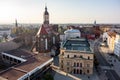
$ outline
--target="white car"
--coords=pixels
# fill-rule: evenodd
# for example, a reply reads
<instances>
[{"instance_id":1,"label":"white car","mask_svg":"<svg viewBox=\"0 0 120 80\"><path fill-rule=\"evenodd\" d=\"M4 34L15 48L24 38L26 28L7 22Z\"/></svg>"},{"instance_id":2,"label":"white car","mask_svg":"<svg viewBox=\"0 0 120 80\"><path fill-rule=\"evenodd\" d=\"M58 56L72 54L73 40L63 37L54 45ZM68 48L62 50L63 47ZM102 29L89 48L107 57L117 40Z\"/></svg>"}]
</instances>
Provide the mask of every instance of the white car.
<instances>
[{"instance_id":1,"label":"white car","mask_svg":"<svg viewBox=\"0 0 120 80\"><path fill-rule=\"evenodd\" d=\"M106 44L102 42L101 44L100 42L100 46L105 46Z\"/></svg>"}]
</instances>

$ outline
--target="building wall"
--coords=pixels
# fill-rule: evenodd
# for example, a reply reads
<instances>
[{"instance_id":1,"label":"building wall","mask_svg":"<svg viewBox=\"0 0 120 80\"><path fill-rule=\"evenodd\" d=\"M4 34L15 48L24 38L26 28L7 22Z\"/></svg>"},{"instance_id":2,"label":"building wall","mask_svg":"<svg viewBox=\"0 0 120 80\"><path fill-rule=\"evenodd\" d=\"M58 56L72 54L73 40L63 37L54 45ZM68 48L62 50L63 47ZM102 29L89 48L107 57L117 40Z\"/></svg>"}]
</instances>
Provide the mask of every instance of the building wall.
<instances>
[{"instance_id":1,"label":"building wall","mask_svg":"<svg viewBox=\"0 0 120 80\"><path fill-rule=\"evenodd\" d=\"M65 41L67 39L74 38L81 37L81 32L79 30L75 29L69 29L64 32L65 34Z\"/></svg>"},{"instance_id":2,"label":"building wall","mask_svg":"<svg viewBox=\"0 0 120 80\"><path fill-rule=\"evenodd\" d=\"M61 49L59 57L59 61L60 69L66 72L76 74L85 74L90 75L88 74L93 74L93 61L94 59L93 58L94 54L93 53L89 53L77 51L68 50L70 51L62 49Z\"/></svg>"},{"instance_id":3,"label":"building wall","mask_svg":"<svg viewBox=\"0 0 120 80\"><path fill-rule=\"evenodd\" d=\"M4 29L6 30L2 29L4 30L0 29L0 35L1 35L7 34L9 37L11 33L11 29Z\"/></svg>"},{"instance_id":4,"label":"building wall","mask_svg":"<svg viewBox=\"0 0 120 80\"><path fill-rule=\"evenodd\" d=\"M108 36L108 40L107 43L109 48L109 52L112 53L113 53L114 49L115 41L115 37L113 36Z\"/></svg>"},{"instance_id":5,"label":"building wall","mask_svg":"<svg viewBox=\"0 0 120 80\"><path fill-rule=\"evenodd\" d=\"M102 38L103 38L103 42L106 41L107 41L108 36L107 32L104 32Z\"/></svg>"},{"instance_id":6,"label":"building wall","mask_svg":"<svg viewBox=\"0 0 120 80\"><path fill-rule=\"evenodd\" d=\"M118 33L116 36L115 43L114 54L118 56L119 58L120 56L120 35Z\"/></svg>"},{"instance_id":7,"label":"building wall","mask_svg":"<svg viewBox=\"0 0 120 80\"><path fill-rule=\"evenodd\" d=\"M36 51L41 52L46 52L50 51L51 45L52 40L51 39L49 35L41 35L41 36L36 38L37 40L36 47ZM45 40L47 39L47 45L48 43L47 48L46 50L46 44L45 46L46 42Z\"/></svg>"}]
</instances>

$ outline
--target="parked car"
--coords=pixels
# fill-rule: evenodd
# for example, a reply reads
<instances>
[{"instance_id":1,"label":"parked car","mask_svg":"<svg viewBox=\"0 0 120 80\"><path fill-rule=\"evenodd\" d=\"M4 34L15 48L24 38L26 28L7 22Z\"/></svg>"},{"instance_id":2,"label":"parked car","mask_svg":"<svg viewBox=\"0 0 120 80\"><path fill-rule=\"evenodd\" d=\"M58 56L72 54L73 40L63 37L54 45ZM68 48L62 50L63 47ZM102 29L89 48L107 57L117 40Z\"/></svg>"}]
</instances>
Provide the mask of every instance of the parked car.
<instances>
[{"instance_id":1,"label":"parked car","mask_svg":"<svg viewBox=\"0 0 120 80\"><path fill-rule=\"evenodd\" d=\"M100 46L104 46L105 48L106 44L102 42L101 44L100 42Z\"/></svg>"}]
</instances>

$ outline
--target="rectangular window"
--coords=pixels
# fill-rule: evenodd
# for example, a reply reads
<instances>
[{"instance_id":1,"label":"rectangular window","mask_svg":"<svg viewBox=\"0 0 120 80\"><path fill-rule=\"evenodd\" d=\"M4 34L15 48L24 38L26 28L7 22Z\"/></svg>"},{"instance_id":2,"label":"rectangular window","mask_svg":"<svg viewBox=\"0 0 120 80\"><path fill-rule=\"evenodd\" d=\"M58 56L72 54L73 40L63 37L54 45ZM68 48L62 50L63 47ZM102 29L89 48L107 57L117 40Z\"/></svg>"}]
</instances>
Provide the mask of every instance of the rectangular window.
<instances>
[{"instance_id":1,"label":"rectangular window","mask_svg":"<svg viewBox=\"0 0 120 80\"><path fill-rule=\"evenodd\" d=\"M90 67L90 64L87 64L87 67Z\"/></svg>"},{"instance_id":2,"label":"rectangular window","mask_svg":"<svg viewBox=\"0 0 120 80\"><path fill-rule=\"evenodd\" d=\"M87 70L87 73L89 73L89 70Z\"/></svg>"},{"instance_id":3,"label":"rectangular window","mask_svg":"<svg viewBox=\"0 0 120 80\"><path fill-rule=\"evenodd\" d=\"M67 67L67 71L69 71L69 67Z\"/></svg>"},{"instance_id":4,"label":"rectangular window","mask_svg":"<svg viewBox=\"0 0 120 80\"><path fill-rule=\"evenodd\" d=\"M88 61L90 58L90 56L88 56Z\"/></svg>"},{"instance_id":5,"label":"rectangular window","mask_svg":"<svg viewBox=\"0 0 120 80\"><path fill-rule=\"evenodd\" d=\"M69 55L67 55L67 58L69 58Z\"/></svg>"},{"instance_id":6,"label":"rectangular window","mask_svg":"<svg viewBox=\"0 0 120 80\"><path fill-rule=\"evenodd\" d=\"M13 61L13 58L10 57L10 61Z\"/></svg>"},{"instance_id":7,"label":"rectangular window","mask_svg":"<svg viewBox=\"0 0 120 80\"><path fill-rule=\"evenodd\" d=\"M80 63L80 67L82 67L82 63Z\"/></svg>"},{"instance_id":8,"label":"rectangular window","mask_svg":"<svg viewBox=\"0 0 120 80\"><path fill-rule=\"evenodd\" d=\"M74 61L74 67L76 67L76 63Z\"/></svg>"},{"instance_id":9,"label":"rectangular window","mask_svg":"<svg viewBox=\"0 0 120 80\"><path fill-rule=\"evenodd\" d=\"M67 62L68 67L69 66L69 62Z\"/></svg>"},{"instance_id":10,"label":"rectangular window","mask_svg":"<svg viewBox=\"0 0 120 80\"><path fill-rule=\"evenodd\" d=\"M61 68L63 68L63 65L61 65Z\"/></svg>"},{"instance_id":11,"label":"rectangular window","mask_svg":"<svg viewBox=\"0 0 120 80\"><path fill-rule=\"evenodd\" d=\"M19 61L18 59L18 63L21 63L20 59Z\"/></svg>"},{"instance_id":12,"label":"rectangular window","mask_svg":"<svg viewBox=\"0 0 120 80\"><path fill-rule=\"evenodd\" d=\"M79 63L77 63L77 67L79 67Z\"/></svg>"},{"instance_id":13,"label":"rectangular window","mask_svg":"<svg viewBox=\"0 0 120 80\"><path fill-rule=\"evenodd\" d=\"M15 60L14 58L14 62L17 62L16 58Z\"/></svg>"},{"instance_id":14,"label":"rectangular window","mask_svg":"<svg viewBox=\"0 0 120 80\"><path fill-rule=\"evenodd\" d=\"M64 52L62 52L63 57L64 56Z\"/></svg>"},{"instance_id":15,"label":"rectangular window","mask_svg":"<svg viewBox=\"0 0 120 80\"><path fill-rule=\"evenodd\" d=\"M73 56L76 57L76 55Z\"/></svg>"},{"instance_id":16,"label":"rectangular window","mask_svg":"<svg viewBox=\"0 0 120 80\"><path fill-rule=\"evenodd\" d=\"M81 56L80 54L80 58L83 58L82 54Z\"/></svg>"},{"instance_id":17,"label":"rectangular window","mask_svg":"<svg viewBox=\"0 0 120 80\"><path fill-rule=\"evenodd\" d=\"M6 59L9 60L9 58L10 57L6 56Z\"/></svg>"},{"instance_id":18,"label":"rectangular window","mask_svg":"<svg viewBox=\"0 0 120 80\"><path fill-rule=\"evenodd\" d=\"M61 60L61 63L63 63L63 60Z\"/></svg>"},{"instance_id":19,"label":"rectangular window","mask_svg":"<svg viewBox=\"0 0 120 80\"><path fill-rule=\"evenodd\" d=\"M7 56L3 55L3 59L4 58Z\"/></svg>"}]
</instances>

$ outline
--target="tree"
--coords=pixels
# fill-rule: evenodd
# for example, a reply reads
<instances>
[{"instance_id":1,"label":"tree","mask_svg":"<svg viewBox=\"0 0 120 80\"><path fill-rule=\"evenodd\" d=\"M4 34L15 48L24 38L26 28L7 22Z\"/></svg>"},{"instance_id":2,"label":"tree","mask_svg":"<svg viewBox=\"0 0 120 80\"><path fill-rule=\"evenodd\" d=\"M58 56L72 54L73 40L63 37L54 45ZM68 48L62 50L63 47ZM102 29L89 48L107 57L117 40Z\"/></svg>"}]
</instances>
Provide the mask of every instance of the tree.
<instances>
[{"instance_id":1,"label":"tree","mask_svg":"<svg viewBox=\"0 0 120 80\"><path fill-rule=\"evenodd\" d=\"M54 80L53 76L49 73L46 73L44 77L44 80Z\"/></svg>"},{"instance_id":2,"label":"tree","mask_svg":"<svg viewBox=\"0 0 120 80\"><path fill-rule=\"evenodd\" d=\"M5 40L6 42L8 38L8 34L4 33L3 36L3 37Z\"/></svg>"}]
</instances>

